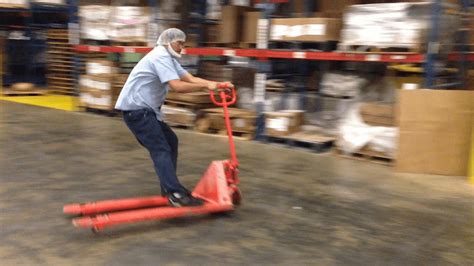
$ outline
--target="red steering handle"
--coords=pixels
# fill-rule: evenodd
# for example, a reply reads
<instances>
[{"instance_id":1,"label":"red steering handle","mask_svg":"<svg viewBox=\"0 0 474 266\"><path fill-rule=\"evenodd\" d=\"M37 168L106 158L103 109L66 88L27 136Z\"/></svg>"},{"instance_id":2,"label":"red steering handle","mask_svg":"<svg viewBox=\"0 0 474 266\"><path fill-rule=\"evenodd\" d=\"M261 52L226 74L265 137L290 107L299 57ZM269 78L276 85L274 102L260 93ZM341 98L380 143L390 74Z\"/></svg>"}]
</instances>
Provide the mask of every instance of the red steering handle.
<instances>
[{"instance_id":1,"label":"red steering handle","mask_svg":"<svg viewBox=\"0 0 474 266\"><path fill-rule=\"evenodd\" d=\"M218 106L227 106L235 104L236 100L236 92L234 87L229 87L229 85L225 83L221 83L217 85L217 89L215 90L211 90L210 92L210 96L213 103ZM219 97L220 95L221 101L220 102L216 100L215 93L215 91L219 92Z\"/></svg>"}]
</instances>

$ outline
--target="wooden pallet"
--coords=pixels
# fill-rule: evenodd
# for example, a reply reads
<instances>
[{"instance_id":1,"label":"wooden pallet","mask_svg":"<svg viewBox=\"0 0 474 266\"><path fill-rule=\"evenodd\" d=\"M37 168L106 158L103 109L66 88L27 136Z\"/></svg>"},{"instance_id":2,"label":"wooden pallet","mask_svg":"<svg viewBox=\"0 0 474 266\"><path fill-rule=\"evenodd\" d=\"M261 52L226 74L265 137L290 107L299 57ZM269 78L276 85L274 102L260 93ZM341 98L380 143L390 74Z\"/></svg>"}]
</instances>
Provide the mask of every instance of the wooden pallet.
<instances>
[{"instance_id":1,"label":"wooden pallet","mask_svg":"<svg viewBox=\"0 0 474 266\"><path fill-rule=\"evenodd\" d=\"M71 87L67 87L67 88L62 86L54 85L50 85L49 88L50 88L50 92L56 94L72 96L76 96L77 94Z\"/></svg>"},{"instance_id":2,"label":"wooden pallet","mask_svg":"<svg viewBox=\"0 0 474 266\"><path fill-rule=\"evenodd\" d=\"M317 153L321 153L330 150L333 145L335 138L320 134L321 133L307 132L299 132L285 136L273 136L265 135L262 140L267 143L277 143L282 144L291 148L299 148Z\"/></svg>"},{"instance_id":3,"label":"wooden pallet","mask_svg":"<svg viewBox=\"0 0 474 266\"><path fill-rule=\"evenodd\" d=\"M23 9L27 9L28 7L27 5L19 4L12 4L4 3L0 3L0 8L12 9L16 9L18 8Z\"/></svg>"},{"instance_id":4,"label":"wooden pallet","mask_svg":"<svg viewBox=\"0 0 474 266\"><path fill-rule=\"evenodd\" d=\"M57 56L57 55L59 56L63 55L72 56L72 54L76 53L73 51L56 50L55 50L51 50L47 51L47 53L52 55Z\"/></svg>"},{"instance_id":5,"label":"wooden pallet","mask_svg":"<svg viewBox=\"0 0 474 266\"><path fill-rule=\"evenodd\" d=\"M56 80L54 80L48 79L48 83L51 85L63 86L67 86L71 87L74 86L74 82L70 81Z\"/></svg>"},{"instance_id":6,"label":"wooden pallet","mask_svg":"<svg viewBox=\"0 0 474 266\"><path fill-rule=\"evenodd\" d=\"M51 74L47 75L48 80L49 79L56 80L71 81L75 81L75 79L70 77L56 76L52 75L54 74Z\"/></svg>"},{"instance_id":7,"label":"wooden pallet","mask_svg":"<svg viewBox=\"0 0 474 266\"><path fill-rule=\"evenodd\" d=\"M255 49L256 47L256 43L252 43L240 42L239 44L239 48L244 49Z\"/></svg>"},{"instance_id":8,"label":"wooden pallet","mask_svg":"<svg viewBox=\"0 0 474 266\"><path fill-rule=\"evenodd\" d=\"M196 129L201 132L206 132L210 130L225 130L226 127L222 108L210 108L206 109L201 109L202 113L199 113L196 123ZM228 109L233 130L239 132L243 132L248 133L253 135L256 129L256 123L257 115L255 112L243 109L233 108Z\"/></svg>"},{"instance_id":9,"label":"wooden pallet","mask_svg":"<svg viewBox=\"0 0 474 266\"><path fill-rule=\"evenodd\" d=\"M183 124L171 122L165 121L167 125L171 126L169 127L177 128L181 129L194 130L195 126L194 124Z\"/></svg>"},{"instance_id":10,"label":"wooden pallet","mask_svg":"<svg viewBox=\"0 0 474 266\"><path fill-rule=\"evenodd\" d=\"M5 96L38 96L47 94L47 91L45 90L41 90L35 89L37 90L23 91L19 91L7 89L4 88L2 91L2 95Z\"/></svg>"},{"instance_id":11,"label":"wooden pallet","mask_svg":"<svg viewBox=\"0 0 474 266\"><path fill-rule=\"evenodd\" d=\"M73 58L74 53L72 45L69 44L68 34L68 30L62 29L51 29L47 31L48 59L48 84L51 91L56 94L67 95L77 95L75 88Z\"/></svg>"},{"instance_id":12,"label":"wooden pallet","mask_svg":"<svg viewBox=\"0 0 474 266\"><path fill-rule=\"evenodd\" d=\"M355 160L363 161L380 164L384 165L393 166L394 164L394 158L387 155L383 153L367 149L368 148L362 148L361 150L354 152L350 153L346 153L339 148L335 148L334 151L336 154L342 157Z\"/></svg>"},{"instance_id":13,"label":"wooden pallet","mask_svg":"<svg viewBox=\"0 0 474 266\"><path fill-rule=\"evenodd\" d=\"M203 103L205 104L199 103L193 103L185 102L170 100L166 100L166 104L170 106L185 108L193 110L197 110L202 109L209 108L214 106L214 104L210 103Z\"/></svg>"}]
</instances>

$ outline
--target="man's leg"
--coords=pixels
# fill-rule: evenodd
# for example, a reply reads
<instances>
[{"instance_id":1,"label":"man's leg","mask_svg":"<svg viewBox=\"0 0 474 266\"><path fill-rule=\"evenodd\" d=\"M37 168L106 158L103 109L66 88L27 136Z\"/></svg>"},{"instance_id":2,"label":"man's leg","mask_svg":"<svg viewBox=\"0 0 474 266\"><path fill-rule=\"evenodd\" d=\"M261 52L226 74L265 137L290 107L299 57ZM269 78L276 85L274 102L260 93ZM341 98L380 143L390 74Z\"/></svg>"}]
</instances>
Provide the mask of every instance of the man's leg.
<instances>
[{"instance_id":1,"label":"man's leg","mask_svg":"<svg viewBox=\"0 0 474 266\"><path fill-rule=\"evenodd\" d=\"M169 193L178 192L183 193L185 192L176 175L175 166L173 159L172 150L167 141L166 136L163 130L161 123L157 120L154 112L150 110L137 110L124 113L124 119L127 125L139 141L149 152L154 164L155 170L160 180L160 184L165 193Z\"/></svg>"},{"instance_id":2,"label":"man's leg","mask_svg":"<svg viewBox=\"0 0 474 266\"><path fill-rule=\"evenodd\" d=\"M178 138L174 132L166 123L162 122L160 122L167 141L171 149L171 153L174 166L174 167L177 172L177 168L178 150L179 142Z\"/></svg>"},{"instance_id":3,"label":"man's leg","mask_svg":"<svg viewBox=\"0 0 474 266\"><path fill-rule=\"evenodd\" d=\"M177 136L167 124L163 122L160 122L161 126L162 124L162 129L165 134L165 137L171 149L171 156L175 170L176 174L177 172L177 168L178 148L178 144L179 142ZM167 194L164 191L166 190L162 187L161 186L162 194L163 195ZM186 190L185 188L182 189Z\"/></svg>"}]
</instances>

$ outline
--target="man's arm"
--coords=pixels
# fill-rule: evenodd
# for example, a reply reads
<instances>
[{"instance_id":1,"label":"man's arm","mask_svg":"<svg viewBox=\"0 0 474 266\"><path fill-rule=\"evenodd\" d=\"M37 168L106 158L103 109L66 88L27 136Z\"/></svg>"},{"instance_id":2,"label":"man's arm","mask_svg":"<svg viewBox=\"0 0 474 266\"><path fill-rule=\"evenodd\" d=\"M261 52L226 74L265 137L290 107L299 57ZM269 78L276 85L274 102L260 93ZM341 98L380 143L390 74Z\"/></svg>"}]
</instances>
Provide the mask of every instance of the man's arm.
<instances>
[{"instance_id":1,"label":"man's arm","mask_svg":"<svg viewBox=\"0 0 474 266\"><path fill-rule=\"evenodd\" d=\"M218 82L208 80L196 77L186 72L185 74L180 77L180 80L170 80L169 85L173 91L180 93L187 93L191 92L202 91L213 90L217 88ZM223 82L228 84L229 88L235 86L229 82Z\"/></svg>"},{"instance_id":2,"label":"man's arm","mask_svg":"<svg viewBox=\"0 0 474 266\"><path fill-rule=\"evenodd\" d=\"M168 81L170 88L174 91L180 93L186 93L199 91L203 91L212 90L216 88L217 84L216 82L196 83L187 82L182 80L171 80L169 81Z\"/></svg>"},{"instance_id":3,"label":"man's arm","mask_svg":"<svg viewBox=\"0 0 474 266\"><path fill-rule=\"evenodd\" d=\"M181 80L187 82L195 84L205 84L222 83L220 82L212 81L208 80L193 76L193 75L187 72L188 73L186 73L180 77ZM227 83L229 87L233 87L234 85L230 82L221 82L223 83Z\"/></svg>"},{"instance_id":4,"label":"man's arm","mask_svg":"<svg viewBox=\"0 0 474 266\"><path fill-rule=\"evenodd\" d=\"M214 81L207 80L200 78L194 76L188 72L187 72L182 76L180 78L181 80L187 82L195 84L207 84Z\"/></svg>"}]
</instances>

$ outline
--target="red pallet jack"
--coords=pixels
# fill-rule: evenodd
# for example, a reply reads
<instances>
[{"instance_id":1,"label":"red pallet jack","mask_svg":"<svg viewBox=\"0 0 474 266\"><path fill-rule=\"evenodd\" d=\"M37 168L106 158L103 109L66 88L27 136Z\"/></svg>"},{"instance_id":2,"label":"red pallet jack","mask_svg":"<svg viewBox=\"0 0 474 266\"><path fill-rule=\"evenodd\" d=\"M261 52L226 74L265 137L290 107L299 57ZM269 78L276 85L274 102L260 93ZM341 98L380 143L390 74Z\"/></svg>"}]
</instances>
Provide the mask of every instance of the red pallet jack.
<instances>
[{"instance_id":1,"label":"red pallet jack","mask_svg":"<svg viewBox=\"0 0 474 266\"><path fill-rule=\"evenodd\" d=\"M211 91L210 96L215 105L223 107L226 128L229 140L231 160L213 161L196 186L192 193L193 196L203 199L205 203L201 206L191 207L174 207L168 206L168 198L161 196L108 200L82 204L71 204L63 206L63 213L73 215L82 215L81 217L75 218L71 221L75 227L85 228L89 228L96 232L108 227L116 225L151 220L167 219L179 217L232 211L236 205L240 204L241 198L241 193L237 186L239 182L238 173L238 164L233 137L229 114L228 107L236 102L236 93L234 88L229 89L226 84L219 84L217 92L220 97L220 101L217 100L213 91Z\"/></svg>"}]
</instances>

